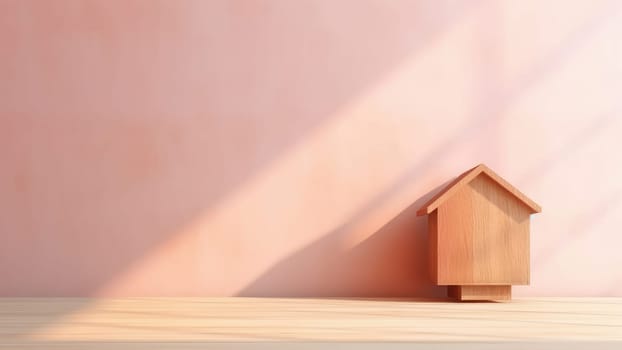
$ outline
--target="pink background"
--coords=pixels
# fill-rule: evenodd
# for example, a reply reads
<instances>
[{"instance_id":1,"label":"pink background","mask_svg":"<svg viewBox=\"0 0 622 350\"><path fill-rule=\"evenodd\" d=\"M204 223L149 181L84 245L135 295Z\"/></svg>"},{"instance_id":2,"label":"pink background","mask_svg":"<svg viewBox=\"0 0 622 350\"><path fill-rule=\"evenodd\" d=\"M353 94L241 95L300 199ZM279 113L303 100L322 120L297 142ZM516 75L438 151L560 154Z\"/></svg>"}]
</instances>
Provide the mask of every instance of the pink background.
<instances>
[{"instance_id":1,"label":"pink background","mask_svg":"<svg viewBox=\"0 0 622 350\"><path fill-rule=\"evenodd\" d=\"M622 1L383 1L379 0L251 1L60 1L0 0L0 296L438 296L445 292L427 280L426 223L413 213L431 191L470 167L483 161L541 205L544 212L532 217L532 285L514 289L517 296L622 296L622 119Z\"/></svg>"}]
</instances>

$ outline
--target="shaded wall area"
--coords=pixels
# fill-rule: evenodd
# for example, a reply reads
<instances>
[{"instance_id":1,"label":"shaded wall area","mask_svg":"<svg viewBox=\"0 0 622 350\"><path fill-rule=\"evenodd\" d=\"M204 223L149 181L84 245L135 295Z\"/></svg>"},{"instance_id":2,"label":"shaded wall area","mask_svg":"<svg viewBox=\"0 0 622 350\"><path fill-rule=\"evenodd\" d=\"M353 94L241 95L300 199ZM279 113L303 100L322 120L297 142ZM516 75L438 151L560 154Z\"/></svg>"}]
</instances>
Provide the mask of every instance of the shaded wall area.
<instances>
[{"instance_id":1,"label":"shaded wall area","mask_svg":"<svg viewBox=\"0 0 622 350\"><path fill-rule=\"evenodd\" d=\"M426 223L414 215L417 205L446 180L483 161L542 205L544 212L532 220L532 286L517 289L516 295L619 295L621 275L607 267L622 265L618 254L622 160L615 150L622 148L619 97L622 78L620 7L616 1L539 2L398 0L389 2L368 0L158 1L0 1L0 296L284 295L291 296L439 296L445 292L427 280Z\"/></svg>"}]
</instances>

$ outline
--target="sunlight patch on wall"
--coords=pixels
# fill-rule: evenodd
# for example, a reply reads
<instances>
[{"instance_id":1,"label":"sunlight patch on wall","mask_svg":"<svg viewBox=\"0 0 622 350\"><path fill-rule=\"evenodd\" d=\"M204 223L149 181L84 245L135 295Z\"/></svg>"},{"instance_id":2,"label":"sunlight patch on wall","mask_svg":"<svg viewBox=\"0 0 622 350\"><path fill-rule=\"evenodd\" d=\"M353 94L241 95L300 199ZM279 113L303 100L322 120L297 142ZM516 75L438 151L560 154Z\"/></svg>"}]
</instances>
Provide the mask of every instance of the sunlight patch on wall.
<instances>
[{"instance_id":1,"label":"sunlight patch on wall","mask_svg":"<svg viewBox=\"0 0 622 350\"><path fill-rule=\"evenodd\" d=\"M464 17L423 50L407 60L387 77L340 109L323 124L231 192L188 226L175 233L172 238L131 266L102 289L99 294L149 294L167 283L167 277L179 271L188 276L188 284L164 287L172 294L232 295L282 258L346 223L351 224L343 237L341 249L345 252L367 238L402 210L439 183L430 170L450 164L451 168L461 169L472 165L476 157L464 152L442 153L444 145L469 124L474 107L473 66L478 64L474 52L473 37L478 28L478 12ZM396 182L404 173L421 163L425 171L415 172L398 193L380 203L371 203ZM357 222L348 222L362 208L371 204L375 209ZM430 159L430 153L439 155Z\"/></svg>"}]
</instances>

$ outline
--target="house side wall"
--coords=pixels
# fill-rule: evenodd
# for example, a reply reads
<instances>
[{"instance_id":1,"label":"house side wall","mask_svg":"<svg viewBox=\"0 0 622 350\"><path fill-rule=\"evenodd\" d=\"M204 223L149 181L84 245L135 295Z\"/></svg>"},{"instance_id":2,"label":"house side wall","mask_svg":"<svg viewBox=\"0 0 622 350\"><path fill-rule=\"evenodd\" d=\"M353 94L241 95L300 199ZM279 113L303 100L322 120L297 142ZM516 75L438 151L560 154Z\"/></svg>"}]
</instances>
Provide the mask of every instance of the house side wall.
<instances>
[{"instance_id":1,"label":"house side wall","mask_svg":"<svg viewBox=\"0 0 622 350\"><path fill-rule=\"evenodd\" d=\"M436 209L435 211L428 215L428 230L429 250L428 248L429 259L428 261L429 265L430 277L433 282L438 284L438 275L437 271L438 263L437 265L438 257L438 228L437 219L438 217Z\"/></svg>"},{"instance_id":2,"label":"house side wall","mask_svg":"<svg viewBox=\"0 0 622 350\"><path fill-rule=\"evenodd\" d=\"M471 199L472 195L468 186L464 186L457 191L454 195L437 209L438 215L438 284L442 285L461 284L469 284L474 282L473 271L474 258L473 255L473 237L472 233L474 225L473 208Z\"/></svg>"},{"instance_id":3,"label":"house side wall","mask_svg":"<svg viewBox=\"0 0 622 350\"><path fill-rule=\"evenodd\" d=\"M529 212L527 207L486 175L482 174L461 189L438 209L438 284L529 284Z\"/></svg>"}]
</instances>

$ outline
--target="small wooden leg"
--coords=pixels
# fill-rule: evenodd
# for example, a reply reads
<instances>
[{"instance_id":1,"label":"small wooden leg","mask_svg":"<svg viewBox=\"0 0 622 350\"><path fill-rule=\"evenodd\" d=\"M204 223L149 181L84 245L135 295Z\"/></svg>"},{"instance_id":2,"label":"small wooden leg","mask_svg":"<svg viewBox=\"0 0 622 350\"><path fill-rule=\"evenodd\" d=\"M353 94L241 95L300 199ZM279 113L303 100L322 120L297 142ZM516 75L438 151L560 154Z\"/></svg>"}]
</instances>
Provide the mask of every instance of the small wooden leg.
<instances>
[{"instance_id":1,"label":"small wooden leg","mask_svg":"<svg viewBox=\"0 0 622 350\"><path fill-rule=\"evenodd\" d=\"M448 296L463 301L490 300L511 300L511 285L473 285L461 286L448 286Z\"/></svg>"}]
</instances>

